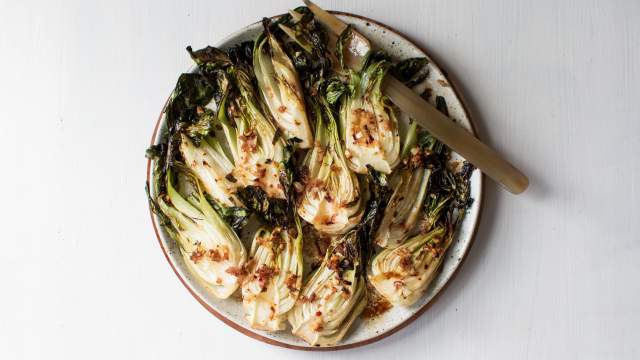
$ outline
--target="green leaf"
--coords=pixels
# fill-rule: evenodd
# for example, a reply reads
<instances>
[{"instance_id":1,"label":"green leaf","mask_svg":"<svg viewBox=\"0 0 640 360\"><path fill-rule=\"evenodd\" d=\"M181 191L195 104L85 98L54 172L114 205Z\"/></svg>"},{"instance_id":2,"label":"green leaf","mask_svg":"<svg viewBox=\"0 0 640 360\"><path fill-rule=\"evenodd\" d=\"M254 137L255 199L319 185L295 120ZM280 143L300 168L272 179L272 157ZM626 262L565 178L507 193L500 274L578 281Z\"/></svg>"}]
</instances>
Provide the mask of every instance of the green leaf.
<instances>
[{"instance_id":1,"label":"green leaf","mask_svg":"<svg viewBox=\"0 0 640 360\"><path fill-rule=\"evenodd\" d=\"M243 188L238 189L237 194L246 206L261 217L264 221L273 226L280 226L284 228L288 228L294 224L293 219L293 213L290 205L287 200L274 198L269 198L264 190L256 186L248 186Z\"/></svg>"},{"instance_id":2,"label":"green leaf","mask_svg":"<svg viewBox=\"0 0 640 360\"><path fill-rule=\"evenodd\" d=\"M193 51L190 45L186 49L190 55L193 60L198 66L203 73L206 73L214 71L219 68L224 67L231 65L231 61L227 53L214 47L208 46L202 49Z\"/></svg>"},{"instance_id":3,"label":"green leaf","mask_svg":"<svg viewBox=\"0 0 640 360\"><path fill-rule=\"evenodd\" d=\"M207 196L207 199L212 206L223 218L225 222L231 226L238 235L242 229L247 223L250 215L249 211L245 208L234 206L229 207L223 206L219 204L214 200Z\"/></svg>"},{"instance_id":4,"label":"green leaf","mask_svg":"<svg viewBox=\"0 0 640 360\"><path fill-rule=\"evenodd\" d=\"M427 68L428 60L422 56L418 58L412 58L406 59L396 64L391 67L391 73L399 80L409 87L412 87L422 82L428 75L428 70Z\"/></svg>"},{"instance_id":5,"label":"green leaf","mask_svg":"<svg viewBox=\"0 0 640 360\"><path fill-rule=\"evenodd\" d=\"M333 105L337 103L344 94L348 92L348 87L339 80L335 79L330 81L326 87L326 99L329 104Z\"/></svg>"},{"instance_id":6,"label":"green leaf","mask_svg":"<svg viewBox=\"0 0 640 360\"><path fill-rule=\"evenodd\" d=\"M365 208L365 214L360 223L358 229L358 234L363 246L363 262L366 263L369 256L372 254L371 243L375 236L383 216L386 207L392 194L392 189L389 188L386 175L373 169L371 166L367 166L369 173L368 177L370 197Z\"/></svg>"},{"instance_id":7,"label":"green leaf","mask_svg":"<svg viewBox=\"0 0 640 360\"><path fill-rule=\"evenodd\" d=\"M200 110L201 112L196 118L194 122L186 126L185 132L194 142L198 147L201 142L203 137L207 136L211 131L215 123L216 119L216 114L210 109L205 108Z\"/></svg>"}]
</instances>

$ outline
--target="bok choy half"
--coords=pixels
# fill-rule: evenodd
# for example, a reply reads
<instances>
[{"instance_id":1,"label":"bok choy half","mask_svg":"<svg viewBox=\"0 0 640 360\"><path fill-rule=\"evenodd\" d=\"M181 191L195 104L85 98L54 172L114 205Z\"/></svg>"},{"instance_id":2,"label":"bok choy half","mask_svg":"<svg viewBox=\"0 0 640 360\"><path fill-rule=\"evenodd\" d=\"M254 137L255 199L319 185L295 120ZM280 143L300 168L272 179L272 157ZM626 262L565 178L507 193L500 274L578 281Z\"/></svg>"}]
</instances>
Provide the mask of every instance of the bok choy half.
<instances>
[{"instance_id":1,"label":"bok choy half","mask_svg":"<svg viewBox=\"0 0 640 360\"><path fill-rule=\"evenodd\" d=\"M320 97L318 101L311 101L314 106L313 111L316 117L316 140L314 146L307 154L302 165L306 172L302 191L299 195L298 215L302 218L313 225L317 229L328 234L342 234L353 228L359 223L364 211L364 201L361 195L359 182L357 176L351 172L341 146L337 125L332 109L324 98Z\"/></svg>"},{"instance_id":2,"label":"bok choy half","mask_svg":"<svg viewBox=\"0 0 640 360\"><path fill-rule=\"evenodd\" d=\"M424 234L420 234L410 239L397 247L384 249L372 261L369 279L378 292L394 305L402 305L409 306L419 299L435 276L453 239L453 224L445 223Z\"/></svg>"},{"instance_id":3,"label":"bok choy half","mask_svg":"<svg viewBox=\"0 0 640 360\"><path fill-rule=\"evenodd\" d=\"M349 91L346 98L343 102L340 113L340 120L345 148L345 153L350 169L361 174L367 173L367 165L372 166L375 170L389 175L400 160L400 139L396 115L392 105L381 89L382 81L391 64L384 56L375 53L370 55L363 68L360 72L351 72Z\"/></svg>"},{"instance_id":4,"label":"bok choy half","mask_svg":"<svg viewBox=\"0 0 640 360\"><path fill-rule=\"evenodd\" d=\"M259 229L254 236L247 268L248 273L242 284L242 294L245 316L251 327L267 331L284 330L287 312L294 306L302 286L303 265L302 254L302 230L299 221L296 221L296 228L285 229L278 227L271 229L264 227Z\"/></svg>"},{"instance_id":5,"label":"bok choy half","mask_svg":"<svg viewBox=\"0 0 640 360\"><path fill-rule=\"evenodd\" d=\"M361 255L360 241L357 230L353 230L337 239L329 246L322 264L312 275L303 288L301 295L293 309L289 313L288 318L292 328L292 333L314 346L325 346L337 344L345 335L356 318L360 315L366 304L366 288Z\"/></svg>"},{"instance_id":6,"label":"bok choy half","mask_svg":"<svg viewBox=\"0 0 640 360\"><path fill-rule=\"evenodd\" d=\"M240 283L237 273L244 265L246 261L246 251L240 240L234 231L215 210L207 200L195 175L185 167L180 166L168 168L164 181L166 192L158 195L153 203L157 213L162 217L165 226L170 234L177 242L185 263L198 278L203 281L215 296L222 299L229 297L238 287Z\"/></svg>"},{"instance_id":7,"label":"bok choy half","mask_svg":"<svg viewBox=\"0 0 640 360\"><path fill-rule=\"evenodd\" d=\"M443 166L437 152L442 150L443 146L434 138L427 134L421 140L422 145L412 148L407 155L401 168L395 173L390 181L394 190L386 207L384 215L373 242L382 247L394 247L405 241L421 216L423 206L427 193L427 188L433 170Z\"/></svg>"},{"instance_id":8,"label":"bok choy half","mask_svg":"<svg viewBox=\"0 0 640 360\"><path fill-rule=\"evenodd\" d=\"M440 148L439 152L432 152L425 161L439 164L438 166L428 167L424 170L430 172L425 200L421 209L419 230L416 235L384 249L372 259L368 273L368 279L378 292L392 304L408 306L414 303L422 296L437 273L454 238L456 231L472 201L469 196L469 180L473 167L466 162L457 173L447 166L448 150L439 143L435 145ZM436 139L426 136L421 139L421 143L433 144Z\"/></svg>"},{"instance_id":9,"label":"bok choy half","mask_svg":"<svg viewBox=\"0 0 640 360\"><path fill-rule=\"evenodd\" d=\"M271 29L270 19L263 19L264 33L259 36L255 43L255 47L253 51L253 69L255 73L260 91L276 123L287 139L292 139L298 142L298 146L303 149L310 148L313 144L313 137L306 113L303 93L298 74L291 60L278 39Z\"/></svg>"}]
</instances>

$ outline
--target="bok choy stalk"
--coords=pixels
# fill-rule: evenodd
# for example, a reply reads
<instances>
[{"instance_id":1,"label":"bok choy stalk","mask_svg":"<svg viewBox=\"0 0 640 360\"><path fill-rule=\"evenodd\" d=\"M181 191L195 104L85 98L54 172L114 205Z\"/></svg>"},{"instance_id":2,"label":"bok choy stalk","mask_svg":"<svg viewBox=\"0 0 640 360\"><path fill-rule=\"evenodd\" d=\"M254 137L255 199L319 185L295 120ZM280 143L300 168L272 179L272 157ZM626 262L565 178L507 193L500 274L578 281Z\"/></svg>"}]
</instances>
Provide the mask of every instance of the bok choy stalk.
<instances>
[{"instance_id":1,"label":"bok choy stalk","mask_svg":"<svg viewBox=\"0 0 640 360\"><path fill-rule=\"evenodd\" d=\"M466 164L459 173L452 172L446 165L449 154L442 144L438 143L443 149L440 153L434 152L426 161L439 162L441 166L434 166L428 169L431 173L425 201L423 219L420 225L420 233L395 247L386 248L376 255L371 262L368 274L368 279L381 295L393 304L410 305L420 298L435 276L444 259L445 254L452 243L458 225L464 217L466 210L472 201L469 196L469 179L472 169ZM419 142L423 143L424 136ZM426 136L427 140L433 139Z\"/></svg>"},{"instance_id":2,"label":"bok choy stalk","mask_svg":"<svg viewBox=\"0 0 640 360\"><path fill-rule=\"evenodd\" d=\"M447 250L452 242L454 234L454 224L446 222L438 225L426 233L417 235L397 247L384 249L373 259L368 276L370 282L382 296L395 305L409 306L419 299L435 276Z\"/></svg>"},{"instance_id":3,"label":"bok choy stalk","mask_svg":"<svg viewBox=\"0 0 640 360\"><path fill-rule=\"evenodd\" d=\"M400 140L397 119L393 108L387 97L383 95L381 88L382 81L390 65L388 60L377 54L371 54L367 60L363 70L358 73L351 72L350 91L343 102L340 113L340 120L345 147L345 154L348 160L349 167L354 171L362 174L367 173L367 165L371 165L376 170L389 175L393 168L398 164L400 157Z\"/></svg>"},{"instance_id":4,"label":"bok choy stalk","mask_svg":"<svg viewBox=\"0 0 640 360\"><path fill-rule=\"evenodd\" d=\"M192 73L182 74L165 111L169 130L169 149L174 151L169 154L168 164L173 162L177 149L185 164L197 175L204 190L219 206L230 209L243 207L241 203L234 194L237 186L229 176L234 168L234 163L217 138L209 136L214 132L215 126L219 126L215 107L222 97L228 90L228 80L221 72L222 67L230 65L228 56L223 52L214 48L207 48L194 53L189 46L187 50L192 54L198 54L198 65L202 67L200 73ZM206 63L202 58L206 58Z\"/></svg>"},{"instance_id":5,"label":"bok choy stalk","mask_svg":"<svg viewBox=\"0 0 640 360\"><path fill-rule=\"evenodd\" d=\"M437 140L430 135L426 134L421 138L421 146L413 147L404 158L402 168L394 174L391 181L394 191L388 203L380 225L374 239L375 243L382 247L394 247L405 241L420 217L427 192L430 177L434 169L438 169L442 165L437 156L441 154L443 147Z\"/></svg>"},{"instance_id":6,"label":"bok choy stalk","mask_svg":"<svg viewBox=\"0 0 640 360\"><path fill-rule=\"evenodd\" d=\"M364 214L364 202L361 197L360 188L357 176L349 170L340 142L337 125L332 110L322 97L320 105L313 101L316 120L315 146L307 153L304 162L304 169L308 171L302 192L299 196L298 214L320 231L331 234L343 234L357 225Z\"/></svg>"},{"instance_id":7,"label":"bok choy stalk","mask_svg":"<svg viewBox=\"0 0 640 360\"><path fill-rule=\"evenodd\" d=\"M205 191L216 201L221 205L226 207L243 206L235 194L237 185L229 175L234 171L234 164L225 153L217 139L212 137L204 138L197 147L190 138L184 134L181 135L180 150L186 164L197 176L200 180Z\"/></svg>"},{"instance_id":8,"label":"bok choy stalk","mask_svg":"<svg viewBox=\"0 0 640 360\"><path fill-rule=\"evenodd\" d=\"M277 135L277 131L275 127L262 112L258 100L252 86L250 77L248 72L241 68L233 68L232 75L239 89L240 95L234 97L227 108L228 115L235 125L236 138L228 141L236 144L236 149L231 150L236 156L233 176L244 186L256 186L262 188L270 198L284 198L285 194L279 178L284 167L282 163L285 158L286 145L283 139Z\"/></svg>"},{"instance_id":9,"label":"bok choy stalk","mask_svg":"<svg viewBox=\"0 0 640 360\"><path fill-rule=\"evenodd\" d=\"M212 133L206 139L208 144L216 148L222 162L225 156L233 165L233 170L225 176L225 180L239 188L254 186L260 188L271 198L285 199L284 189L280 182L280 174L283 169L282 162L285 158L286 142L279 136L276 128L263 112L260 100L253 87L250 64L246 63L251 47L246 43L232 50L233 57L217 49L209 47L196 51L189 52L203 73L216 82L223 78L228 86L220 96L217 104L217 114Z\"/></svg>"},{"instance_id":10,"label":"bok choy stalk","mask_svg":"<svg viewBox=\"0 0 640 360\"><path fill-rule=\"evenodd\" d=\"M246 252L237 235L208 202L203 193L199 182L192 173L186 169L180 169L172 167L168 169L166 177L166 192L156 197L157 208L164 218L168 231L178 243L185 262L195 275L204 282L215 296L222 299L229 297L239 287L239 280L236 273L243 267L246 260ZM175 180L183 180L192 191L187 195L183 195L174 185L174 171L178 171L184 178Z\"/></svg>"},{"instance_id":11,"label":"bok choy stalk","mask_svg":"<svg viewBox=\"0 0 640 360\"><path fill-rule=\"evenodd\" d=\"M336 344L344 337L355 319L359 316L366 304L366 288L361 257L361 251L357 231L353 230L334 241L329 247L321 265L312 275L305 285L298 301L289 313L288 318L292 328L292 333L314 346L324 346Z\"/></svg>"},{"instance_id":12,"label":"bok choy stalk","mask_svg":"<svg viewBox=\"0 0 640 360\"><path fill-rule=\"evenodd\" d=\"M284 133L287 139L297 139L299 147L304 149L312 147L313 137L306 113L303 92L297 72L291 60L284 50L280 42L270 28L270 19L263 19L264 33L259 36L255 43L255 47L253 51L253 67L261 93L277 125Z\"/></svg>"},{"instance_id":13,"label":"bok choy stalk","mask_svg":"<svg viewBox=\"0 0 640 360\"><path fill-rule=\"evenodd\" d=\"M225 77L217 76L217 70L203 67L202 72L185 73L180 76L174 91L164 111L168 129L166 140L155 146L153 157L156 161L156 177L154 183L158 185L162 194L166 192L164 181L167 169L176 162L187 166L199 178L202 188L212 205L236 231L246 224L248 213L234 194L235 186L226 176L231 172L233 165L229 160L229 156L221 147L218 141L210 136L217 125L216 118L215 104L227 90L228 82ZM228 58L225 53L214 49L210 53L208 61L221 64Z\"/></svg>"},{"instance_id":14,"label":"bok choy stalk","mask_svg":"<svg viewBox=\"0 0 640 360\"><path fill-rule=\"evenodd\" d=\"M374 240L376 244L382 247L394 247L405 241L417 222L427 193L427 188L431 174L446 165L447 157L446 148L433 137L427 133L419 134L416 122L410 119L409 128L405 136L401 154L403 165L399 171L395 172L391 180L394 190L393 194L389 202L382 221ZM392 66L390 72L409 87L416 87L424 82L428 74L428 60L424 58L408 58ZM437 101L437 108L444 113L449 114L443 97L442 101ZM419 137L420 143L416 147Z\"/></svg>"},{"instance_id":15,"label":"bok choy stalk","mask_svg":"<svg viewBox=\"0 0 640 360\"><path fill-rule=\"evenodd\" d=\"M215 178L217 173L225 171L223 163L222 168L218 168L211 159L204 159L210 155L208 151L198 150L197 155L203 159L195 159L192 155L196 156L196 148L202 144L202 139L211 131L213 112L206 107L214 96L216 88L204 75L196 73L186 73L181 75L164 112L166 117L168 132L166 143L166 153L162 155L163 168L162 173L181 155L186 158L187 163L199 176L205 174L201 168L203 160L215 167L209 175L201 177L202 184L206 192L222 204L232 206L234 201L223 194L223 190L209 178Z\"/></svg>"},{"instance_id":16,"label":"bok choy stalk","mask_svg":"<svg viewBox=\"0 0 640 360\"><path fill-rule=\"evenodd\" d=\"M277 227L272 229L262 228L257 231L253 240L248 268L248 273L242 284L242 294L245 316L252 328L268 331L276 331L285 329L286 314L295 304L302 286L303 267L302 250L302 231L299 220L296 228L284 229Z\"/></svg>"}]
</instances>

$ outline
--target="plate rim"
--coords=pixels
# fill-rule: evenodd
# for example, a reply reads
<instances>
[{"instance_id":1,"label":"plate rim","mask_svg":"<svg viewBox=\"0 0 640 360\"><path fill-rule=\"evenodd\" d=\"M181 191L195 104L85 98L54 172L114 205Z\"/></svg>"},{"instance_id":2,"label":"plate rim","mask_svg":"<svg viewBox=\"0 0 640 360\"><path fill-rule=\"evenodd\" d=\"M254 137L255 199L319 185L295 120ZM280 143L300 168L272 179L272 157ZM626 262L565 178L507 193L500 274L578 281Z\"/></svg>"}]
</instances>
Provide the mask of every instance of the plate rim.
<instances>
[{"instance_id":1,"label":"plate rim","mask_svg":"<svg viewBox=\"0 0 640 360\"><path fill-rule=\"evenodd\" d=\"M242 326L221 314L196 293L178 271L172 261L167 250L163 244L153 211L149 208L151 220L156 238L165 258L175 274L186 289L205 309L228 326L247 336L265 343L289 349L304 351L336 351L356 348L377 342L394 334L405 328L425 313L438 299L456 277L465 262L474 243L484 210L485 174L480 171L480 192L474 201L479 201L478 214L470 236L469 242L458 264L440 290L426 303L408 318L382 333L367 339L347 344L340 344L328 347L302 346L282 342L262 335ZM455 81L450 78L449 74L423 47L416 44L411 38L391 27L376 20L363 16L347 12L328 10L333 14L356 18L376 25L398 36L411 44L429 57L431 63L444 74L452 90L460 102L463 111L469 121L472 134L479 139L476 126L467 104ZM152 135L150 145L154 145L156 140L165 109L169 101L171 95L169 95L164 104L157 119ZM151 180L151 159L147 159L146 183L149 184ZM241 29L230 34L221 40L222 42L260 21L246 25ZM285 14L281 14L270 17L275 19Z\"/></svg>"}]
</instances>

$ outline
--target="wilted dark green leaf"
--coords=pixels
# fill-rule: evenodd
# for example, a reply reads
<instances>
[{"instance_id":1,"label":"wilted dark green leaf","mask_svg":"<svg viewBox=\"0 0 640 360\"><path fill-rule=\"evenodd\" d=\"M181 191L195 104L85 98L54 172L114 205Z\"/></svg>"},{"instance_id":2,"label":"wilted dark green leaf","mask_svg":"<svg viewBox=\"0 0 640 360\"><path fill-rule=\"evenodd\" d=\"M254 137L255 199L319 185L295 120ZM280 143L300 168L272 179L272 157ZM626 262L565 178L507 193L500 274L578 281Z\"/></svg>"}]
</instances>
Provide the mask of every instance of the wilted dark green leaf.
<instances>
[{"instance_id":1,"label":"wilted dark green leaf","mask_svg":"<svg viewBox=\"0 0 640 360\"><path fill-rule=\"evenodd\" d=\"M399 80L406 84L407 86L412 87L422 82L428 75L427 67L428 61L425 57L413 58L406 59L392 66L391 73Z\"/></svg>"},{"instance_id":2,"label":"wilted dark green leaf","mask_svg":"<svg viewBox=\"0 0 640 360\"><path fill-rule=\"evenodd\" d=\"M287 200L273 198L269 198L264 190L256 186L248 186L243 188L238 189L237 194L241 200L249 209L257 214L265 221L271 225L275 226L279 226L287 228L294 224L292 220L292 210Z\"/></svg>"}]
</instances>

